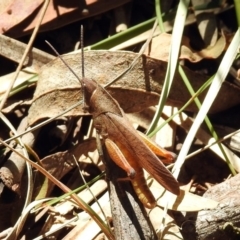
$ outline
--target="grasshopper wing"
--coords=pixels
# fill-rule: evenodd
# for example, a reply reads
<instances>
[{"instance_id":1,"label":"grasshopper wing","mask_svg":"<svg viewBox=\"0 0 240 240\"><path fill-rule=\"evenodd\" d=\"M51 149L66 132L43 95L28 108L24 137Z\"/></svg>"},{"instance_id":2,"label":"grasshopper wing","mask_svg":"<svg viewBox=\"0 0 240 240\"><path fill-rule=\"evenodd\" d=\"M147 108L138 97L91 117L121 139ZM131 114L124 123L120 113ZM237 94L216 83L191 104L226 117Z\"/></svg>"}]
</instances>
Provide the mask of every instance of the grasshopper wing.
<instances>
[{"instance_id":1,"label":"grasshopper wing","mask_svg":"<svg viewBox=\"0 0 240 240\"><path fill-rule=\"evenodd\" d=\"M139 165L152 175L161 185L169 191L179 196L180 191L178 182L172 175L171 173L163 164L147 145L143 141L137 132L132 126L131 124L125 116L125 115L121 116L111 113L106 113L105 115L106 117L108 137L117 144L120 149L122 148L126 149L136 156L136 161L138 161Z\"/></svg>"},{"instance_id":2,"label":"grasshopper wing","mask_svg":"<svg viewBox=\"0 0 240 240\"><path fill-rule=\"evenodd\" d=\"M178 195L180 191L178 183L171 173L167 170L163 164L152 151L143 141L126 117L116 100L113 99L108 92L94 81L91 81L87 79L82 79L85 86L85 98L90 114L92 114L94 119L94 125L103 138L108 138L112 141L115 142L119 149L124 149L124 151L128 151L129 155L136 156L136 160L140 166L148 171L161 185L174 194Z\"/></svg>"}]
</instances>

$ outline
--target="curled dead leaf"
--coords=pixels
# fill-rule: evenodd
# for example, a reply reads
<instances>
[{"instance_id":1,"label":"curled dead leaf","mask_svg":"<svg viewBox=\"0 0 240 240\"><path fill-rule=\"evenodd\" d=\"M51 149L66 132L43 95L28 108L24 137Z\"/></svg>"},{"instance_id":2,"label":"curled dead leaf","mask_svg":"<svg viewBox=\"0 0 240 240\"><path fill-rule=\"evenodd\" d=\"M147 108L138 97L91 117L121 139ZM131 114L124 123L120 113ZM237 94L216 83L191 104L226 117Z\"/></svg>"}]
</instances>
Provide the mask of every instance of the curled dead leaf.
<instances>
[{"instance_id":1,"label":"curled dead leaf","mask_svg":"<svg viewBox=\"0 0 240 240\"><path fill-rule=\"evenodd\" d=\"M189 38L183 36L181 49L179 59L186 59L190 61L191 62L198 62L205 58L214 59L220 56L225 49L226 45L226 39L224 35L223 33L222 35L218 40L214 46L209 46L206 48L199 51L192 49L189 42L190 42ZM163 33L158 36L152 39L151 47L150 48L150 53L148 48L146 51L146 54L154 58L165 61L168 61L170 45L171 43L171 34Z\"/></svg>"},{"instance_id":2,"label":"curled dead leaf","mask_svg":"<svg viewBox=\"0 0 240 240\"><path fill-rule=\"evenodd\" d=\"M68 173L76 164L74 160L74 156L78 160L82 155L86 155L87 157L88 152L93 152L96 148L96 140L93 138L86 140L70 149L66 151L62 152L58 152L48 156L41 160L42 163L45 169L55 177L55 178L60 179ZM46 180L42 186L37 198L42 198L48 196L54 186L54 183L47 179Z\"/></svg>"},{"instance_id":3,"label":"curled dead leaf","mask_svg":"<svg viewBox=\"0 0 240 240\"><path fill-rule=\"evenodd\" d=\"M94 0L80 1L76 0L68 1L50 0L48 8L46 12L40 28L42 32L53 29L66 25L75 21L79 20L99 14L115 8L120 6L130 1L129 0L119 1L116 0L112 1L104 0L100 1ZM5 9L0 9L0 20L1 26L0 33L4 33L8 35L8 36L17 37L27 34L32 31L36 24L39 14L39 8L44 1L42 0L33 1L29 0L25 1L18 0L14 0L9 6L4 5L0 5Z\"/></svg>"},{"instance_id":4,"label":"curled dead leaf","mask_svg":"<svg viewBox=\"0 0 240 240\"><path fill-rule=\"evenodd\" d=\"M163 206L161 207L168 206L169 209L177 211L198 211L206 209L213 209L217 207L219 203L217 201L196 195L189 192L186 192L182 190L180 190L180 194L181 195L177 196L169 192L165 192L160 198L158 201L158 205Z\"/></svg>"},{"instance_id":5,"label":"curled dead leaf","mask_svg":"<svg viewBox=\"0 0 240 240\"><path fill-rule=\"evenodd\" d=\"M44 1L42 0L38 0L34 1L28 0L23 1L15 0L9 5L4 9L0 9L1 10L0 19L0 26L1 24L0 33L2 34L6 32L13 27L21 22L34 12ZM4 7L6 6L1 6Z\"/></svg>"},{"instance_id":6,"label":"curled dead leaf","mask_svg":"<svg viewBox=\"0 0 240 240\"><path fill-rule=\"evenodd\" d=\"M59 59L55 59L42 67L40 72L37 86L32 105L29 110L28 118L30 126L42 119L53 117L75 104L81 99L81 91L79 82L73 74L63 64ZM138 60L133 68L128 73L107 89L112 96L118 101L123 110L127 113L140 111L146 108L157 104L162 87L167 66L167 62L144 56L143 54ZM89 51L85 53L85 75L103 85L109 82L126 70L137 56L135 53L124 51ZM217 112L227 109L240 103L238 96L240 88L225 81L216 100L211 107L210 112ZM191 97L182 81L178 72L176 72L172 88L168 100L168 104L180 107L184 105ZM191 81L192 85L195 90L199 89L206 81L209 77L191 71L184 67L185 73ZM81 72L80 53L75 53L63 56L65 60L77 75L81 77ZM65 114L69 116L77 116L86 114L82 110L81 105ZM195 112L198 110L194 103L188 106L187 110ZM199 96L200 101L204 101L205 93Z\"/></svg>"}]
</instances>

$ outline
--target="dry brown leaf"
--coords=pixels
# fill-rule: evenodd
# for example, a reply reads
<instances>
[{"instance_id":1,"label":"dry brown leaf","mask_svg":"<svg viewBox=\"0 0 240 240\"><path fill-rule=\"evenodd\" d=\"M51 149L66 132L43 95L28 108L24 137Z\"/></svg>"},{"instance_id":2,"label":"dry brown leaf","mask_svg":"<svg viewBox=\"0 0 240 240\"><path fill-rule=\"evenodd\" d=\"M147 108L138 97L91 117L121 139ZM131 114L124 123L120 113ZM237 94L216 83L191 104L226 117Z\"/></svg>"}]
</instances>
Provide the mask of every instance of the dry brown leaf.
<instances>
[{"instance_id":1,"label":"dry brown leaf","mask_svg":"<svg viewBox=\"0 0 240 240\"><path fill-rule=\"evenodd\" d=\"M156 207L149 212L149 216L154 228L158 230L157 235L158 233L159 239L166 239L177 240L182 239L182 236L179 228L171 216L165 214L164 210L162 208Z\"/></svg>"},{"instance_id":2,"label":"dry brown leaf","mask_svg":"<svg viewBox=\"0 0 240 240\"><path fill-rule=\"evenodd\" d=\"M45 169L55 177L59 180L75 166L74 156L77 160L81 155L86 155L87 157L88 152L93 152L96 148L96 140L92 138L92 139L85 140L85 141L75 146L69 150L63 152L59 152L48 156L41 160L42 163ZM50 180L47 180L42 188L44 188L43 192L39 195L38 196L42 198L48 196L48 195L51 191L54 185ZM42 195L43 193L45 196Z\"/></svg>"},{"instance_id":3,"label":"dry brown leaf","mask_svg":"<svg viewBox=\"0 0 240 240\"><path fill-rule=\"evenodd\" d=\"M34 0L36 1L28 0L23 1L19 0L14 0L10 5L5 8L7 9L1 9L0 12L1 12L0 17L0 23L1 27L0 32L2 34L8 31L8 30L21 22L31 15L43 2L43 0ZM5 7L4 5L0 7Z\"/></svg>"},{"instance_id":4,"label":"dry brown leaf","mask_svg":"<svg viewBox=\"0 0 240 240\"><path fill-rule=\"evenodd\" d=\"M63 240L74 239L92 239L98 235L101 231L101 230L94 220L89 217L89 215L84 212L83 212L79 214L78 213L79 219L76 224L76 227L71 230L63 239ZM106 193L98 200L98 203L94 202L91 206L91 207L103 220L105 216L110 216L111 214L110 212L109 195L110 194ZM106 214L103 217L102 211ZM99 209L99 206L101 206L101 209ZM86 219L89 221L84 221Z\"/></svg>"},{"instance_id":5,"label":"dry brown leaf","mask_svg":"<svg viewBox=\"0 0 240 240\"><path fill-rule=\"evenodd\" d=\"M17 63L19 63L19 62L23 55L27 46L27 45L19 41L4 35L0 35L1 48L0 49L0 54L5 57ZM24 62L24 66L29 68L25 71L24 75L30 72L33 73L37 73L42 65L43 65L54 59L54 56L51 55L45 52L35 48L32 48L30 52L28 54ZM12 75L10 78L13 77Z\"/></svg>"},{"instance_id":6,"label":"dry brown leaf","mask_svg":"<svg viewBox=\"0 0 240 240\"><path fill-rule=\"evenodd\" d=\"M117 0L112 1L104 0L99 1L95 0L87 0L86 2L77 0L67 1L51 0L40 29L41 31L45 31L57 28L66 25L75 21L96 15L107 11L122 5L130 1L130 0L117 1ZM28 33L35 27L38 18L39 12L39 7L43 2L43 0L34 1L28 0L29 1L14 0L6 9L2 9L0 16L0 21L2 28L0 29L0 33L4 33L10 36L14 37L18 37Z\"/></svg>"},{"instance_id":7,"label":"dry brown leaf","mask_svg":"<svg viewBox=\"0 0 240 240\"><path fill-rule=\"evenodd\" d=\"M7 0L3 1L0 1L0 13L1 13L14 1L12 0Z\"/></svg>"},{"instance_id":8,"label":"dry brown leaf","mask_svg":"<svg viewBox=\"0 0 240 240\"><path fill-rule=\"evenodd\" d=\"M224 50L226 46L226 40L224 35L222 35L218 40L214 46L208 46L207 48L203 49L200 51L196 51L192 49L189 43L190 40L186 37L183 37L182 42L179 59L187 59L192 62L198 62L205 58L214 59L220 56ZM152 39L150 54L148 49L146 50L146 54L153 58L160 59L158 60L168 61L170 47L172 35L167 33L163 33L158 36Z\"/></svg>"},{"instance_id":9,"label":"dry brown leaf","mask_svg":"<svg viewBox=\"0 0 240 240\"><path fill-rule=\"evenodd\" d=\"M181 195L177 196L169 192L166 192L162 194L157 203L161 206L163 207L167 206L169 209L177 211L198 211L206 209L213 209L217 207L219 203L218 202L211 199L206 198L187 192L180 190L180 194ZM163 192L166 190L162 188ZM158 194L159 196L159 192L158 190Z\"/></svg>"},{"instance_id":10,"label":"dry brown leaf","mask_svg":"<svg viewBox=\"0 0 240 240\"><path fill-rule=\"evenodd\" d=\"M87 189L84 190L77 194L82 200L83 198L85 202L89 204L91 202L95 200L93 197L92 193L94 193L94 196L97 197L103 193L107 188L107 184L105 180L101 179L94 183L90 186L89 187L91 191L90 193L89 189ZM70 199L66 199L68 200L59 203L51 209L54 209L54 212L59 214L61 215L65 215L74 209L73 208L77 205Z\"/></svg>"},{"instance_id":11,"label":"dry brown leaf","mask_svg":"<svg viewBox=\"0 0 240 240\"><path fill-rule=\"evenodd\" d=\"M214 13L215 9L221 9L221 4L217 1L215 1L215 6L210 8L210 6L203 7L199 9L199 5L200 6L205 3L198 0L192 0L192 8L194 9L193 13L194 13L196 19L199 32L203 40L207 46L212 46L216 43L218 35L218 30L216 17Z\"/></svg>"},{"instance_id":12,"label":"dry brown leaf","mask_svg":"<svg viewBox=\"0 0 240 240\"><path fill-rule=\"evenodd\" d=\"M44 118L53 117L70 107L81 99L81 91L79 82L73 74L63 64L59 59L55 59L42 67L39 77L38 84L34 97L33 103L29 111L29 124L31 125ZM127 113L140 111L147 107L152 106L157 104L162 87L167 66L167 62L147 57L143 55L137 62L134 68L130 71L112 86L107 89L112 96L118 101L123 110ZM138 55L132 52L120 51L113 52L109 51L90 51L85 53L85 76L91 78L104 85L126 70L136 57ZM215 112L222 111L240 103L239 94L239 89L237 86L224 82L219 94L210 111ZM171 91L168 100L169 104L180 107L188 101L191 97L181 79L180 75L176 73ZM79 53L74 53L63 57L77 75L81 77L81 65L80 60L81 58ZM185 73L192 82L192 86L196 91L209 77L191 71L184 67ZM72 116L76 116L83 115L82 107L80 106L65 115ZM196 112L198 110L194 103L188 106L187 110ZM200 101L203 101L205 95L204 93L199 96Z\"/></svg>"}]
</instances>

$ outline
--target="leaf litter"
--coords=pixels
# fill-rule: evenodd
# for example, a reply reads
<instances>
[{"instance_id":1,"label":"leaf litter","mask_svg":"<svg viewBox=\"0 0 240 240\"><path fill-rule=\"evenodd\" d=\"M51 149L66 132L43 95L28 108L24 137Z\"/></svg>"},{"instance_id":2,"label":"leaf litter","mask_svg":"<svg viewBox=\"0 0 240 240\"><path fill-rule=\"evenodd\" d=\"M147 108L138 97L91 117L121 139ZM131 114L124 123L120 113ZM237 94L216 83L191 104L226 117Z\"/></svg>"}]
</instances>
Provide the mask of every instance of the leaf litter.
<instances>
[{"instance_id":1,"label":"leaf litter","mask_svg":"<svg viewBox=\"0 0 240 240\"><path fill-rule=\"evenodd\" d=\"M119 82L116 83L117 87L114 88L119 88L120 90L118 90L119 92L124 91L121 89L126 88L126 91L129 91L130 93L128 95L124 95L123 99L125 98L126 100L127 96L134 93L133 92L138 93L138 92L143 92L135 102L139 102L139 100L146 97L147 98L151 98L151 96L147 97L147 93L144 92L145 88L141 83L137 82L135 83L138 88L135 87L134 83L129 82L133 77L128 75L127 78L129 78L130 80L124 79ZM77 86L77 83L75 85L77 87L77 90L74 92L74 84L73 87L69 87L70 85L68 85L69 83L61 83L62 84L62 87L55 87L53 86L53 91L57 91L53 93L56 94L58 91L65 91L69 90L69 93L67 94L67 98L69 98L73 96L79 98L81 97L78 95L81 92L79 86ZM63 159L61 162L64 162L65 164L67 158L71 158L71 157L65 157L65 155L71 154L69 153L69 150L53 153L52 156L51 155L46 156L45 158L42 159L42 162L44 163L44 161L48 161L49 163L53 163L54 158L61 156L60 159ZM90 75L91 78L91 74L93 75L93 78L95 78L96 75L97 80L99 80L101 83L106 83L102 81L106 81L107 82L106 73L98 73L92 70L91 67L86 66L86 70L87 68L91 69L91 71L87 73ZM34 119L34 120L30 120L31 126L40 120L51 117L51 111L49 111L49 113L47 113L44 111L43 116L39 114L39 115L35 116L30 116L30 119ZM185 202L186 206L193 202L196 202L196 198L193 201L192 194L186 194L186 197L183 197L184 200L186 200L186 202L183 201L182 204L184 204ZM228 92L230 92L230 94L237 95L238 89L236 87L230 87L221 94L222 97L224 95ZM200 204L195 207L193 206L193 210L200 210L206 207L206 202L204 202L204 199L200 197L197 197L198 201L201 201L201 199L203 200L203 203ZM46 98L48 98L48 93L51 92L51 90L49 91L49 86L48 85L45 87L48 90L41 95L37 95L33 103L36 104L36 99L47 96ZM56 172L55 174L59 174L57 176L61 176L62 175L60 171L58 172L58 170L61 170L58 167L50 167L48 166L46 168L50 170L52 169ZM52 78L56 78L55 75L61 75L62 72L60 70L61 67L58 68L55 73L49 74ZM99 68L99 62L101 61L102 57L101 55L98 57L99 60L97 62L96 59L94 59L95 65L97 66L95 68L98 68L98 70L102 70L103 67ZM73 68L78 68L81 69L78 58L79 60L80 58L76 57L77 60L72 64ZM226 106L222 108L219 108L223 106L221 106L215 109L213 112L222 111L229 108L229 106ZM195 79L203 79L202 74L196 75L196 73L192 73L193 75L191 75ZM154 92L159 93L160 91L158 90L159 88L161 89L161 86L158 86L155 83L150 84L151 87L153 85L156 90ZM179 205L179 207L175 207L172 209L179 210L179 211L184 211L184 209L188 207L181 207L181 205ZM81 111L73 114L71 113L72 116L77 117L84 115L81 113ZM217 203L214 202L214 201L207 202L209 204L209 208L211 207L211 204L213 204L213 207L215 207ZM60 109L58 109L58 106L56 105L56 112L61 112L61 108L63 108L64 104L62 104L62 106L60 106ZM159 65L157 65L162 67L161 70L163 70L163 72L166 65L164 67L162 62L158 62ZM133 111L131 109L135 109L132 106L129 107L127 104L125 108L130 109L129 111ZM48 64L45 66L46 67L46 72L49 70L49 72L51 72L51 68L50 69ZM69 73L66 73L67 75L62 78L71 79ZM152 64L154 65L155 64L155 61L151 59L150 60L150 65L152 67ZM126 57L127 59L128 55L132 55L130 53L124 53L124 57ZM107 52L104 54L108 57L112 55L109 52ZM149 106L155 105L155 102L153 101L153 103L146 103L149 104ZM60 149L68 148L68 146L61 146ZM180 101L179 99L176 99L172 100L172 102ZM80 136L79 141L82 141L83 136ZM140 109L145 108L145 102L143 102L143 107ZM132 60L124 61L124 64L128 64L128 61ZM234 105L238 105L238 103L234 103L232 104L233 107ZM44 104L42 106L40 105L40 109L44 107ZM121 62L115 65L122 65ZM174 97L177 93L173 92ZM89 63L92 67L93 63ZM42 71L41 69L40 75L41 77ZM137 73L133 71L133 75ZM56 68L56 66L53 65L53 68ZM231 93L236 90L236 93ZM156 94L152 94L154 95L153 98L156 96ZM79 99L74 99L75 102ZM123 57L120 57L121 60ZM86 61L86 64L89 61ZM111 90L114 93L114 90ZM47 107L50 107L50 104ZM96 63L98 64L98 66L96 65ZM60 74L57 73L59 71ZM203 207L201 208L201 204ZM68 104L71 105L72 103ZM93 73L90 72L93 71ZM112 76L112 74L109 75ZM63 172L66 170L63 170ZM119 58L119 56L117 56Z\"/></svg>"}]
</instances>

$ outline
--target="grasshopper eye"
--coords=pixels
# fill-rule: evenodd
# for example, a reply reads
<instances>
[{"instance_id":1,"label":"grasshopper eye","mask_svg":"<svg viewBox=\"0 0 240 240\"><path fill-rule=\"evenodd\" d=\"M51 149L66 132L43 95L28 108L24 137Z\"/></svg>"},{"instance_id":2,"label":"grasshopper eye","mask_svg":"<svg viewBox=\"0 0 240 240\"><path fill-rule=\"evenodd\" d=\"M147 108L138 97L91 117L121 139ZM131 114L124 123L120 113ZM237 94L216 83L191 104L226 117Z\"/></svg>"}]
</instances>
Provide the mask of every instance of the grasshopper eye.
<instances>
[{"instance_id":1,"label":"grasshopper eye","mask_svg":"<svg viewBox=\"0 0 240 240\"><path fill-rule=\"evenodd\" d=\"M84 101L84 106L82 108L84 113L90 112L89 111L89 107Z\"/></svg>"}]
</instances>

